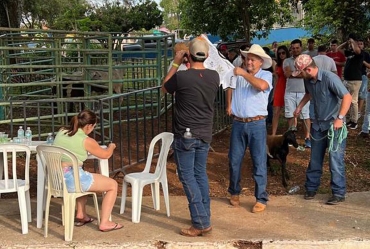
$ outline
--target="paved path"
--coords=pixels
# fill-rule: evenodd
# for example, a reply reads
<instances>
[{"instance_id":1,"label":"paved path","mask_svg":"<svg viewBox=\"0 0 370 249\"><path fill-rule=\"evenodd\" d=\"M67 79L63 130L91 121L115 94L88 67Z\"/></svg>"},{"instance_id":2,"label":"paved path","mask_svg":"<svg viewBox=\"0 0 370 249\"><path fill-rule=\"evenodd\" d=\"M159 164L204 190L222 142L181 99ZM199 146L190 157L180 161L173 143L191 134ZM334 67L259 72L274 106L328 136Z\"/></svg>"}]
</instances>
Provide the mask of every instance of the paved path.
<instances>
[{"instance_id":1,"label":"paved path","mask_svg":"<svg viewBox=\"0 0 370 249\"><path fill-rule=\"evenodd\" d=\"M124 229L107 233L99 232L95 222L82 227L74 227L73 242L64 242L64 229L61 223L60 200L52 199L51 214L49 225L49 236L44 238L42 229L37 229L35 220L36 200L32 199L32 207L33 221L29 226L29 234L22 236L17 199L0 199L0 248L103 248L236 248L244 248L236 245L246 241L262 242L262 249L282 248L286 249L295 248L349 248L370 248L370 192L349 193L345 202L335 206L324 205L327 195L317 195L315 199L310 201L304 200L302 195L271 197L265 212L258 214L254 214L249 211L254 203L254 197L241 197L241 207L237 208L229 206L227 198L212 198L211 206L213 231L207 236L194 238L184 237L178 234L181 228L190 226L189 215L186 198L182 196L170 196L171 216L167 218L163 198L160 212L152 209L151 197L144 197L141 218L141 222L137 224L131 223L131 198L128 199L126 211L123 215L119 215L119 207L120 199L118 198L113 213L113 220L124 224ZM89 213L94 216L93 205L89 203Z\"/></svg>"}]
</instances>

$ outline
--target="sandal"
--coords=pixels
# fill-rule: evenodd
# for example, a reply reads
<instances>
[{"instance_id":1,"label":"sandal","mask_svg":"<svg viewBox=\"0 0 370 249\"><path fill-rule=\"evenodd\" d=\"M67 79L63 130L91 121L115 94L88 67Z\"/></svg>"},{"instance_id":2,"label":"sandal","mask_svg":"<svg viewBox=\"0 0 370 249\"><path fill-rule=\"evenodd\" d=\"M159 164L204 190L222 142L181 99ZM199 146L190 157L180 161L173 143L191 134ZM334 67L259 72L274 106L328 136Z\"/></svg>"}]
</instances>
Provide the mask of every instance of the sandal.
<instances>
[{"instance_id":1,"label":"sandal","mask_svg":"<svg viewBox=\"0 0 370 249\"><path fill-rule=\"evenodd\" d=\"M120 225L117 223L115 223L115 226L111 228L105 229L98 229L102 232L108 232L121 229L123 228L123 225L118 226Z\"/></svg>"},{"instance_id":2,"label":"sandal","mask_svg":"<svg viewBox=\"0 0 370 249\"><path fill-rule=\"evenodd\" d=\"M79 219L76 218L75 221L75 226L80 227L85 225L86 224L90 223L94 221L94 219L90 217L89 220Z\"/></svg>"}]
</instances>

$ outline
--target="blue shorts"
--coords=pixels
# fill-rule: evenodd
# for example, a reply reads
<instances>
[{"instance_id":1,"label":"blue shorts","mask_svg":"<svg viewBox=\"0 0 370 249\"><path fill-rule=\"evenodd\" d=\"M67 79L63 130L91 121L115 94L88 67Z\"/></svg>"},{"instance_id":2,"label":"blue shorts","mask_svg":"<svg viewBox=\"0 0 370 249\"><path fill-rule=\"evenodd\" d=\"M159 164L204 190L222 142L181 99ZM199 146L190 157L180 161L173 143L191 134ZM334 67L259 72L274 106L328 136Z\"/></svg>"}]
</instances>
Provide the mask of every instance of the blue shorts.
<instances>
[{"instance_id":1,"label":"blue shorts","mask_svg":"<svg viewBox=\"0 0 370 249\"><path fill-rule=\"evenodd\" d=\"M91 173L83 170L82 167L79 167L79 171L80 181L82 191L86 192L87 191L89 190L94 181L93 176ZM66 183L67 191L70 193L76 192L75 187L74 181L74 177L72 167L64 167L63 169L64 173L65 183Z\"/></svg>"}]
</instances>

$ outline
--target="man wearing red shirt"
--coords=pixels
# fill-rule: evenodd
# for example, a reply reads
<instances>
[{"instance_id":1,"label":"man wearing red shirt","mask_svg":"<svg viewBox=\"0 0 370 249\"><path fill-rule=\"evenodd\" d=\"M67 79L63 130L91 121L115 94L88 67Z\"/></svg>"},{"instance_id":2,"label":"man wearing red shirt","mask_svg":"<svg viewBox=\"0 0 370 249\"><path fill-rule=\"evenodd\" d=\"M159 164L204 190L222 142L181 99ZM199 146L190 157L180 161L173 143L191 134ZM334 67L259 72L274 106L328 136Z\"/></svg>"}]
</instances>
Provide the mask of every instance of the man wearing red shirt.
<instances>
[{"instance_id":1,"label":"man wearing red shirt","mask_svg":"<svg viewBox=\"0 0 370 249\"><path fill-rule=\"evenodd\" d=\"M326 55L334 60L336 65L337 71L338 76L342 79L342 71L344 64L345 66L346 59L345 55L342 52L338 50L338 41L335 39L331 41L330 48L330 53L329 51Z\"/></svg>"}]
</instances>

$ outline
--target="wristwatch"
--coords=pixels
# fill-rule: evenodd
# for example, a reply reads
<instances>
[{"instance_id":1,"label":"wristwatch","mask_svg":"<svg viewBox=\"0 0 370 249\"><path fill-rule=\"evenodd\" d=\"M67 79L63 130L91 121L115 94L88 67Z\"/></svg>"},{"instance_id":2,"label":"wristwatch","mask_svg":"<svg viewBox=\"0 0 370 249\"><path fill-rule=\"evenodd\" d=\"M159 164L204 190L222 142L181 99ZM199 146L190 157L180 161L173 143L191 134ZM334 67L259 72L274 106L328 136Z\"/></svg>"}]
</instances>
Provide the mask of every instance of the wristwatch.
<instances>
[{"instance_id":1,"label":"wristwatch","mask_svg":"<svg viewBox=\"0 0 370 249\"><path fill-rule=\"evenodd\" d=\"M338 119L343 121L344 117L343 115L338 115L337 118Z\"/></svg>"}]
</instances>

